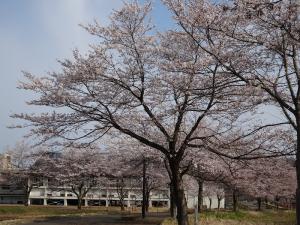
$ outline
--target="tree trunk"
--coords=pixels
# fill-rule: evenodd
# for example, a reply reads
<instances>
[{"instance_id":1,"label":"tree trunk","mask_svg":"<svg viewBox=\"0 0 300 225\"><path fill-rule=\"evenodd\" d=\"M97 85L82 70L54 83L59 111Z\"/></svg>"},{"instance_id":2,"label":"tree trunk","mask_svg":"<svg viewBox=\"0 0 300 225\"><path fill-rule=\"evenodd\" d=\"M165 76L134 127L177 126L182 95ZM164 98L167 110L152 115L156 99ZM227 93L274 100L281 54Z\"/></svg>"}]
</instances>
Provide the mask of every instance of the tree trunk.
<instances>
[{"instance_id":1,"label":"tree trunk","mask_svg":"<svg viewBox=\"0 0 300 225\"><path fill-rule=\"evenodd\" d=\"M182 183L182 181L179 182L175 184L175 189L174 193L175 197L175 201L177 210L177 217L178 225L188 225L187 207L187 203L186 200Z\"/></svg>"},{"instance_id":2,"label":"tree trunk","mask_svg":"<svg viewBox=\"0 0 300 225\"><path fill-rule=\"evenodd\" d=\"M211 210L212 204L212 198L209 198L209 210Z\"/></svg>"},{"instance_id":3,"label":"tree trunk","mask_svg":"<svg viewBox=\"0 0 300 225\"><path fill-rule=\"evenodd\" d=\"M29 206L28 201L29 203L29 198L31 190L29 187L26 187L26 190L25 188L24 192L25 197L24 206L28 207L26 206Z\"/></svg>"},{"instance_id":4,"label":"tree trunk","mask_svg":"<svg viewBox=\"0 0 300 225\"><path fill-rule=\"evenodd\" d=\"M258 196L257 201L258 211L261 211L261 205L262 199L259 197Z\"/></svg>"},{"instance_id":5,"label":"tree trunk","mask_svg":"<svg viewBox=\"0 0 300 225\"><path fill-rule=\"evenodd\" d=\"M29 206L29 199L32 188L32 185L30 180L28 178L23 185L23 190L25 198L24 206Z\"/></svg>"},{"instance_id":6,"label":"tree trunk","mask_svg":"<svg viewBox=\"0 0 300 225\"><path fill-rule=\"evenodd\" d=\"M82 185L76 186L72 186L71 189L72 187L72 192L77 196L78 204L77 202L77 207L80 211L82 207L82 200L84 196L83 191L83 183L80 184Z\"/></svg>"},{"instance_id":7,"label":"tree trunk","mask_svg":"<svg viewBox=\"0 0 300 225\"><path fill-rule=\"evenodd\" d=\"M121 207L121 211L125 211L124 201L125 197L125 193L126 194L124 189L125 187L124 178L122 177L121 179L117 181L117 194L118 192L119 202Z\"/></svg>"},{"instance_id":8,"label":"tree trunk","mask_svg":"<svg viewBox=\"0 0 300 225\"><path fill-rule=\"evenodd\" d=\"M173 186L171 182L170 187L170 214L172 218L175 218L176 216L176 207L174 197L174 195Z\"/></svg>"},{"instance_id":9,"label":"tree trunk","mask_svg":"<svg viewBox=\"0 0 300 225\"><path fill-rule=\"evenodd\" d=\"M142 218L145 218L146 216L146 211L147 205L146 207L147 202L146 189L147 184L146 175L146 161L144 158L143 163L143 182L142 187L143 191L142 189L143 194L142 205Z\"/></svg>"},{"instance_id":10,"label":"tree trunk","mask_svg":"<svg viewBox=\"0 0 300 225\"><path fill-rule=\"evenodd\" d=\"M297 115L298 118L297 123L297 141L296 158L296 169L297 181L296 198L296 224L299 225L300 225L300 120L300 115ZM299 111L298 114L300 114L300 111L298 110Z\"/></svg>"},{"instance_id":11,"label":"tree trunk","mask_svg":"<svg viewBox=\"0 0 300 225\"><path fill-rule=\"evenodd\" d=\"M150 192L151 191L147 190L146 195L146 213L149 212L149 202L150 196Z\"/></svg>"},{"instance_id":12,"label":"tree trunk","mask_svg":"<svg viewBox=\"0 0 300 225\"><path fill-rule=\"evenodd\" d=\"M237 191L235 190L234 189L232 194L233 200L233 211L236 212L238 211L238 200Z\"/></svg>"},{"instance_id":13,"label":"tree trunk","mask_svg":"<svg viewBox=\"0 0 300 225\"><path fill-rule=\"evenodd\" d=\"M124 204L122 199L120 202L121 207L121 211L125 211L125 209Z\"/></svg>"},{"instance_id":14,"label":"tree trunk","mask_svg":"<svg viewBox=\"0 0 300 225\"><path fill-rule=\"evenodd\" d=\"M277 196L276 195L275 200L276 209L279 210L279 197Z\"/></svg>"},{"instance_id":15,"label":"tree trunk","mask_svg":"<svg viewBox=\"0 0 300 225\"><path fill-rule=\"evenodd\" d=\"M29 193L27 192L26 191L25 196L24 206L26 206L26 207L30 205L28 204L29 200Z\"/></svg>"},{"instance_id":16,"label":"tree trunk","mask_svg":"<svg viewBox=\"0 0 300 225\"><path fill-rule=\"evenodd\" d=\"M175 160L170 162L170 166L172 173L172 181L171 183L173 184L174 198L177 210L177 219L178 225L188 225L187 204L184 192L182 177L179 171L179 162Z\"/></svg>"},{"instance_id":17,"label":"tree trunk","mask_svg":"<svg viewBox=\"0 0 300 225\"><path fill-rule=\"evenodd\" d=\"M219 212L220 209L220 205L222 198L218 198L218 205L217 208Z\"/></svg>"},{"instance_id":18,"label":"tree trunk","mask_svg":"<svg viewBox=\"0 0 300 225\"><path fill-rule=\"evenodd\" d=\"M80 210L81 210L82 206L82 197L80 196L79 195L77 208Z\"/></svg>"},{"instance_id":19,"label":"tree trunk","mask_svg":"<svg viewBox=\"0 0 300 225\"><path fill-rule=\"evenodd\" d=\"M198 212L201 213L203 202L203 181L199 179L198 182Z\"/></svg>"},{"instance_id":20,"label":"tree trunk","mask_svg":"<svg viewBox=\"0 0 300 225\"><path fill-rule=\"evenodd\" d=\"M265 206L266 210L268 207L268 198L266 196L264 200Z\"/></svg>"}]
</instances>

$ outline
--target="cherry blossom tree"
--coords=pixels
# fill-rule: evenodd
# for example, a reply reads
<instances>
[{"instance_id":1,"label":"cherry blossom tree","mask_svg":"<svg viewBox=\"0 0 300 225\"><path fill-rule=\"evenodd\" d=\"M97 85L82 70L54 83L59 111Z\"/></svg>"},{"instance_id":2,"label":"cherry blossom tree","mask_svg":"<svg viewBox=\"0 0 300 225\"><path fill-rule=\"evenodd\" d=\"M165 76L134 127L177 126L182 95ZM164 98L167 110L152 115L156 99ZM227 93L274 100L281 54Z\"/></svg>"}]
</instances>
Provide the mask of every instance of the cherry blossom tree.
<instances>
[{"instance_id":1,"label":"cherry blossom tree","mask_svg":"<svg viewBox=\"0 0 300 225\"><path fill-rule=\"evenodd\" d=\"M66 148L62 151L60 156L56 158L52 158L50 163L48 163L48 170L51 178L55 181L57 185L61 186L62 188L75 194L77 198L78 202L78 209L81 209L83 201L89 191L98 184L102 176L104 176L106 172L106 166L104 162L104 156L100 152L93 148Z\"/></svg>"},{"instance_id":2,"label":"cherry blossom tree","mask_svg":"<svg viewBox=\"0 0 300 225\"><path fill-rule=\"evenodd\" d=\"M144 219L149 208L149 202L150 196L152 191L167 187L167 183L169 183L169 178L168 176L162 160L156 157L153 157L157 154L150 156L148 151L146 156L142 152L138 152L130 161L132 166L131 171L131 176L138 177L142 178L142 190L143 194L142 211L142 216Z\"/></svg>"},{"instance_id":3,"label":"cherry blossom tree","mask_svg":"<svg viewBox=\"0 0 300 225\"><path fill-rule=\"evenodd\" d=\"M108 174L109 182L109 186L112 187L116 188L117 195L119 204L121 208L122 211L125 211L125 206L127 205L128 206L125 201L125 198L130 198L130 192L135 188L140 188L141 184L139 177L136 176L131 174L129 170L114 170L116 169L114 166L113 171L115 172L110 172L110 174ZM121 167L125 164L119 164Z\"/></svg>"},{"instance_id":4,"label":"cherry blossom tree","mask_svg":"<svg viewBox=\"0 0 300 225\"><path fill-rule=\"evenodd\" d=\"M165 169L161 163L159 164L155 163L151 162L153 163L149 163L146 176L146 212L148 212L149 204L149 200L151 196L151 192L157 190L159 190L166 187L169 182L169 178L165 170Z\"/></svg>"},{"instance_id":5,"label":"cherry blossom tree","mask_svg":"<svg viewBox=\"0 0 300 225\"><path fill-rule=\"evenodd\" d=\"M190 195L194 196L198 196L198 212L201 213L203 204L203 198L206 197L209 201L208 208L211 209L212 205L212 201L215 196L218 202L218 211L220 208L221 202L225 195L225 189L223 183L227 179L227 174L225 170L226 166L223 164L222 166L222 161L217 159L216 157L212 158L213 157L204 157L202 163L199 159L194 160L199 164L195 164L190 170L187 177L185 177L185 190L189 192Z\"/></svg>"},{"instance_id":6,"label":"cherry blossom tree","mask_svg":"<svg viewBox=\"0 0 300 225\"><path fill-rule=\"evenodd\" d=\"M225 197L225 193L224 188L223 186L219 184L219 186L218 184L215 190L215 193L217 197L218 205L217 204L217 209L220 210L220 206L221 202Z\"/></svg>"},{"instance_id":7,"label":"cherry blossom tree","mask_svg":"<svg viewBox=\"0 0 300 225\"><path fill-rule=\"evenodd\" d=\"M208 198L209 202L209 205L207 207L210 211L212 208L212 198L215 193L213 185L211 183L204 189L203 194L203 196Z\"/></svg>"},{"instance_id":8,"label":"cherry blossom tree","mask_svg":"<svg viewBox=\"0 0 300 225\"><path fill-rule=\"evenodd\" d=\"M257 199L258 210L261 210L261 207L263 199L277 199L278 201L281 199L293 199L295 194L296 186L296 172L292 163L292 161L284 159L272 159L265 160L262 159L251 162L250 166L252 170L252 176L248 176L248 181L244 185L244 191L251 196ZM246 186L247 183L250 186Z\"/></svg>"},{"instance_id":9,"label":"cherry blossom tree","mask_svg":"<svg viewBox=\"0 0 300 225\"><path fill-rule=\"evenodd\" d=\"M45 169L44 171L45 166L43 158L47 158L42 148L37 149L32 147L28 144L22 141L16 143L14 147L7 150L7 154L9 154L11 160L12 168L2 175L6 176L5 182L11 186L15 188L20 188L23 190L25 199L24 203L25 207L29 205L29 197L33 187L35 185L34 181L38 178L45 175Z\"/></svg>"},{"instance_id":10,"label":"cherry blossom tree","mask_svg":"<svg viewBox=\"0 0 300 225\"><path fill-rule=\"evenodd\" d=\"M107 159L108 162L113 162L108 165L106 173L109 180L109 184L108 185L112 187L116 187L117 194L119 201L120 206L122 211L126 210L125 209L125 198L128 198L131 190L135 187L139 186L139 180L137 175L132 172L132 168L129 162L130 152L125 152L124 145L121 145L125 142L114 140L111 145L109 143L108 146ZM128 149L131 149L129 145Z\"/></svg>"},{"instance_id":11,"label":"cherry blossom tree","mask_svg":"<svg viewBox=\"0 0 300 225\"><path fill-rule=\"evenodd\" d=\"M282 125L284 132L289 134L289 138L293 144L291 149L296 157L297 185L297 224L300 224L300 130L299 126L300 116L299 102L300 98L299 85L299 42L299 2L286 0L280 1L275 1L271 0L261 1L236 0L225 2L216 3L212 1L174 0L164 0L164 1L173 14L182 32L190 36L198 46L200 48L215 59L220 65L224 72L235 76L245 88L252 89L248 93L257 97L261 103L268 104L273 104L281 110L283 117L283 122L266 126L273 126Z\"/></svg>"},{"instance_id":12,"label":"cherry blossom tree","mask_svg":"<svg viewBox=\"0 0 300 225\"><path fill-rule=\"evenodd\" d=\"M152 149L147 146L142 144L135 140L125 138L127 137L118 136L117 138L111 139L110 144L106 143L108 146L110 157L118 161L117 165L112 175L120 172L120 166L124 176L133 178L141 180L142 188L143 199L142 204L142 217L145 218L147 211L148 213L150 195L151 191L167 186L168 178L164 166L162 158L162 154Z\"/></svg>"},{"instance_id":13,"label":"cherry blossom tree","mask_svg":"<svg viewBox=\"0 0 300 225\"><path fill-rule=\"evenodd\" d=\"M45 141L53 137L63 137L68 140L81 140L93 142L111 130L115 130L139 141L159 151L165 155L171 172L171 185L174 190L174 197L177 208L177 218L180 225L188 224L186 201L182 184L182 175L186 173L187 167L181 165L187 145L202 119L207 116L223 97L221 91L228 80L221 77L216 87L216 73L218 66L211 63L194 43L179 34L173 33L166 33L156 37L151 34L153 25L148 22L149 3L142 7L135 3L126 5L120 10L113 13L110 26L102 27L98 23L85 27L89 32L99 37L99 44L93 47L87 57L80 55L78 51L74 51L74 61L66 60L62 62L62 73L51 73L48 77L38 78L25 72L28 82L21 84L21 88L31 90L40 94L38 98L28 104L52 106L56 108L63 108L67 110L39 115L27 115L23 114L14 116L31 121L33 126L32 133L41 136Z\"/></svg>"},{"instance_id":14,"label":"cherry blossom tree","mask_svg":"<svg viewBox=\"0 0 300 225\"><path fill-rule=\"evenodd\" d=\"M292 162L284 158L271 158L269 159L258 159L246 162L244 161L240 162L234 161L227 161L227 173L224 173L225 177L222 182L225 185L232 190L233 204L233 209L234 211L238 210L238 199L239 195L245 195L257 200L258 211L261 209L262 201L267 199L271 200L276 199L292 199L296 189L296 175Z\"/></svg>"},{"instance_id":15,"label":"cherry blossom tree","mask_svg":"<svg viewBox=\"0 0 300 225\"><path fill-rule=\"evenodd\" d=\"M227 71L223 64L196 42L194 36L176 29L156 34L154 28L149 18L151 7L147 2L143 7L133 2L114 12L111 17L111 24L105 27L96 23L84 27L89 32L99 38L99 44L93 45L87 55L82 55L75 49L74 54L74 59L61 61L62 72L52 72L47 76L40 78L26 72L27 81L20 84L20 88L32 91L39 95L29 103L30 105L49 106L55 109L52 113L32 114L19 114L12 117L30 121L32 126L31 133L41 138L41 143L57 138L69 141L92 143L107 134L118 133L134 139L163 154L168 168L172 193L177 209L177 219L179 225L188 225L187 210L182 178L194 163L190 160L185 160L188 147L197 150L205 145L208 150L216 154L223 155L230 153L232 158L242 157L234 152L237 140L247 139L248 134L238 139L231 133L225 132L233 129L235 121L257 101L257 92L252 96L248 95L248 89L239 87L240 79ZM263 153L261 145L266 143L265 139L255 139L250 148L241 155L244 156L250 154ZM172 11L177 12L173 7L173 1L166 1ZM185 2L175 1L180 4Z\"/></svg>"},{"instance_id":16,"label":"cherry blossom tree","mask_svg":"<svg viewBox=\"0 0 300 225\"><path fill-rule=\"evenodd\" d=\"M188 173L190 176L194 177L198 184L198 210L199 214L201 212L201 208L203 204L203 186L205 182L214 182L212 183L223 182L225 178L226 179L227 176L226 165L221 158L214 154L210 154L210 152L204 151L201 151L197 152L192 152L189 156L193 158L194 164L193 166Z\"/></svg>"},{"instance_id":17,"label":"cherry blossom tree","mask_svg":"<svg viewBox=\"0 0 300 225\"><path fill-rule=\"evenodd\" d=\"M119 175L116 179L116 182L114 183L117 189L117 192L121 209L123 212L125 209L125 198L129 196L129 192L131 187L131 185L130 181L131 177L124 177L123 175Z\"/></svg>"}]
</instances>

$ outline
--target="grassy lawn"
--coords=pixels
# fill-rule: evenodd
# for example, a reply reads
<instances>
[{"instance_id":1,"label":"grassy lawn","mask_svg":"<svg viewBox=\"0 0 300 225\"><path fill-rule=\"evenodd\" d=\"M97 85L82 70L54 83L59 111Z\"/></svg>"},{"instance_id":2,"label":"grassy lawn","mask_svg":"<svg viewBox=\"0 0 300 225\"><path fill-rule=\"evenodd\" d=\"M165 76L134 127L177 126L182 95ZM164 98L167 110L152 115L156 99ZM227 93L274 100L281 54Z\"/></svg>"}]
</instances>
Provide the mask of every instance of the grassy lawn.
<instances>
[{"instance_id":1,"label":"grassy lawn","mask_svg":"<svg viewBox=\"0 0 300 225\"><path fill-rule=\"evenodd\" d=\"M218 212L210 211L212 212L206 212L201 215L201 225L295 225L295 211L266 211L262 212L252 211L241 211L236 213L232 212L228 212L224 211ZM176 225L175 221L171 219L166 219L162 225ZM190 224L193 225L193 214L190 217Z\"/></svg>"},{"instance_id":2,"label":"grassy lawn","mask_svg":"<svg viewBox=\"0 0 300 225\"><path fill-rule=\"evenodd\" d=\"M107 209L106 207L84 207L80 210L76 209L78 208L74 206L62 207L64 206L30 206L26 207L22 205L0 205L0 221L13 219L17 219L34 217L53 216L66 215L91 214L100 213L104 214L111 213L120 213L120 207L111 207ZM127 213L129 212L125 212L123 213Z\"/></svg>"},{"instance_id":3,"label":"grassy lawn","mask_svg":"<svg viewBox=\"0 0 300 225\"><path fill-rule=\"evenodd\" d=\"M70 215L75 215L98 214L123 214L136 213L140 213L141 209L140 206L138 209L137 207L125 208L125 211L121 211L120 207L109 207L101 206L83 207L79 211L76 206L70 206L66 207L62 206L43 206L33 205L26 207L22 205L0 205L0 221L16 219L30 218L37 217L59 216ZM165 208L150 208L149 212L165 212L168 210Z\"/></svg>"},{"instance_id":4,"label":"grassy lawn","mask_svg":"<svg viewBox=\"0 0 300 225\"><path fill-rule=\"evenodd\" d=\"M272 211L270 210L261 212L255 211L241 211L236 213L228 211L208 211L201 214L201 225L295 225L295 211ZM24 219L38 217L60 216L69 215L115 214L128 214L131 212L136 213L140 213L140 208L131 209L123 212L120 211L120 207L108 207L110 208L96 206L92 207L83 207L81 211L72 206L65 207L61 206L31 206L27 207L20 205L0 205L0 221L16 219ZM162 225L176 225L175 221L169 218L163 221ZM159 209L153 208L149 211L156 212L161 212L167 209ZM193 225L193 215L190 215L190 224Z\"/></svg>"}]
</instances>

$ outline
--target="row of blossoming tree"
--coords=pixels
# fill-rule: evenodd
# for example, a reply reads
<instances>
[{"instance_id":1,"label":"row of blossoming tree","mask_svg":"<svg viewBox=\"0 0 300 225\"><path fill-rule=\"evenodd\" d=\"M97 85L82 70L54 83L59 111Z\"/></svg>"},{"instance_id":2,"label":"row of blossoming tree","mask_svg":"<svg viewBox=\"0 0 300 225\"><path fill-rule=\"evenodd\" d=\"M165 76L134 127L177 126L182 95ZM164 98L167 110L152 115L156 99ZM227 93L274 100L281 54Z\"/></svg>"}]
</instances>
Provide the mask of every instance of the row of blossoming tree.
<instances>
[{"instance_id":1,"label":"row of blossoming tree","mask_svg":"<svg viewBox=\"0 0 300 225\"><path fill-rule=\"evenodd\" d=\"M25 199L24 203L27 205L30 194L35 187L46 184L51 189L70 192L76 195L78 202L78 207L80 210L85 198L89 198L94 189L105 190L111 187L116 188L121 208L124 211L126 203L125 198L129 198L129 192L135 190L135 194L142 195L142 214L144 218L148 211L151 192L163 189L170 188L170 210L173 215L175 210L174 198L167 174L167 168L163 156L143 145L125 140L113 140L109 150L104 152L95 147L65 148L61 151L53 151L51 146L35 149L21 142L7 152L10 156L12 165L10 169L2 174L1 184L10 185L14 188L23 188ZM251 197L252 201L257 199L257 209L261 210L262 202L268 203L268 201L278 204L279 200L284 203L294 200L296 182L294 169L291 160L281 159L262 159L252 160L246 163L241 161L221 159L217 157L208 157L204 155L200 157L193 156L193 160L198 163L192 166L183 180L184 190L193 196L198 196L198 209L200 213L203 206L203 197L207 197L206 207L212 209L212 199L217 198L219 210L222 201L225 197L225 192L232 194L233 211L238 210L238 198L240 194ZM231 197L227 194L226 201L230 202ZM126 150L126 156L123 155Z\"/></svg>"},{"instance_id":2,"label":"row of blossoming tree","mask_svg":"<svg viewBox=\"0 0 300 225\"><path fill-rule=\"evenodd\" d=\"M226 179L243 180L234 168L244 168L241 161L251 164L250 160L267 159L282 156L296 158L297 187L297 224L300 225L300 143L299 125L300 121L299 60L299 3L288 0L275 1L271 0L258 1L238 0L216 2L207 0L162 0L172 14L174 25L165 31L157 32L150 18L151 4L140 5L136 2L124 3L124 7L112 13L109 26L102 26L96 22L83 27L91 34L98 37L98 43L91 46L90 51L85 56L75 49L73 60L67 59L60 62L62 68L60 72L52 72L43 77L35 76L28 72L24 73L27 81L21 83L20 88L32 91L38 95L28 104L50 107L52 111L39 114L15 114L15 118L23 119L30 122L32 135L39 137L41 142L49 142L53 140L68 144L68 142L90 144L109 135L135 140L161 155L169 176L172 196L177 209L178 225L188 225L186 197L184 193L183 176L205 157L227 162L219 165L229 166L231 173ZM268 119L260 114L279 108L280 119L276 121ZM266 167L274 165L266 163ZM123 155L127 154L125 149Z\"/></svg>"}]
</instances>

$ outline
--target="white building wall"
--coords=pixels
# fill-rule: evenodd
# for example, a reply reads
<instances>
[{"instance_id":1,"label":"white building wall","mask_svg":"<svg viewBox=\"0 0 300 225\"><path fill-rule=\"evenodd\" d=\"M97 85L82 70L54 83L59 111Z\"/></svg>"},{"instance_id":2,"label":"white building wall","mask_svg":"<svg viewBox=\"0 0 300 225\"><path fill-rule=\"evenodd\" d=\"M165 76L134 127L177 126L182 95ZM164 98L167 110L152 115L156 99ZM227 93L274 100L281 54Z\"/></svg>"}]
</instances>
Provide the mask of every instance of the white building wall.
<instances>
[{"instance_id":1,"label":"white building wall","mask_svg":"<svg viewBox=\"0 0 300 225\"><path fill-rule=\"evenodd\" d=\"M212 197L212 203L211 208L214 209L218 208L218 200L216 196ZM209 199L208 197L204 197L203 200L203 205L205 208L209 208L210 202L209 203ZM223 198L220 203L220 208L224 208L225 206L225 202Z\"/></svg>"},{"instance_id":2,"label":"white building wall","mask_svg":"<svg viewBox=\"0 0 300 225\"><path fill-rule=\"evenodd\" d=\"M51 187L41 186L39 187L34 187L31 192L29 198L32 200L41 200L38 202L43 202L44 206L50 200L59 200L59 204L67 206L67 200L76 200L77 198L75 194L71 192L67 187ZM87 206L87 202L91 200L98 201L105 201L107 207L110 200L111 201L119 201L118 193L116 188L112 187L107 188L103 188L95 187L90 190L87 194L84 202ZM128 189L128 196L124 200L124 204L130 206L138 204L136 203L142 201L142 196L140 188L132 188ZM154 192L150 195L150 205L154 201L164 202L167 205L169 205L169 197L168 193L169 193L168 189L159 190Z\"/></svg>"},{"instance_id":3,"label":"white building wall","mask_svg":"<svg viewBox=\"0 0 300 225\"><path fill-rule=\"evenodd\" d=\"M33 188L30 194L30 200L36 200L30 202L40 202L40 204L46 205L49 200L55 201L59 200L59 204L67 206L68 200L77 200L76 195L69 191L67 187L56 187L54 186L48 187L48 183L45 179L42 186L36 187ZM90 190L87 195L85 199L89 201L92 200L97 201L101 201L105 203L104 205L108 206L111 201L119 201L117 189L113 187L102 188L96 187ZM169 196L170 192L168 188L152 191L150 195L150 206L161 205L170 206L170 201ZM141 188L130 188L128 196L124 200L124 204L134 206L140 205L142 200L142 193ZM197 193L198 189L197 187L193 188L189 187L191 188L185 192L186 196L187 204L188 208L194 208L197 203L198 198ZM218 203L217 196L212 196L212 209L218 208ZM205 208L209 208L209 197L204 197L203 201L203 205ZM225 204L224 198L222 200L219 208L224 208ZM4 203L7 199L5 201L1 201ZM162 203L164 204L157 204ZM84 202L87 203L87 201Z\"/></svg>"},{"instance_id":4,"label":"white building wall","mask_svg":"<svg viewBox=\"0 0 300 225\"><path fill-rule=\"evenodd\" d=\"M186 196L187 200L188 209L189 208L194 208L198 203L198 197L196 196L188 195L190 196ZM211 208L213 209L217 209L218 207L218 201L216 196L212 196L212 203ZM208 197L204 197L203 200L203 207L205 208L209 208L209 199ZM220 208L224 208L225 206L225 201L223 198L220 203Z\"/></svg>"}]
</instances>

